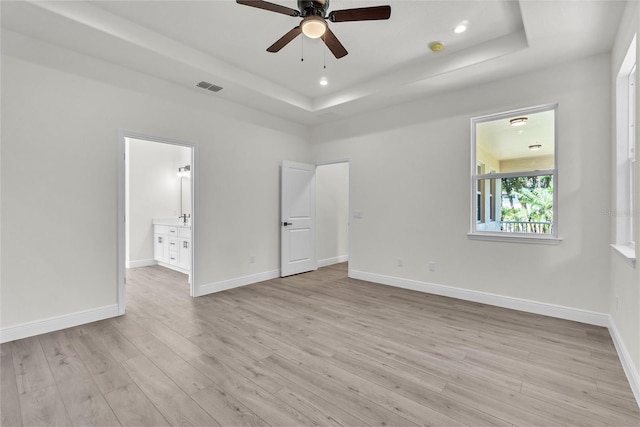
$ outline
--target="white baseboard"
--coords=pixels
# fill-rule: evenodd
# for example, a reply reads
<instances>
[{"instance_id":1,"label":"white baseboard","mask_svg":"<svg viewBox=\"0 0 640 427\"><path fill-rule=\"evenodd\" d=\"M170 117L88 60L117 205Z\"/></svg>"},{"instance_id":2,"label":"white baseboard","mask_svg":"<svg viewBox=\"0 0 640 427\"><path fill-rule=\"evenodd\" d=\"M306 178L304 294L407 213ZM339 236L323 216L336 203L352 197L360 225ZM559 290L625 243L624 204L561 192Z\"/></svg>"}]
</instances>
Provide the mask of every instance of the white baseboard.
<instances>
[{"instance_id":1,"label":"white baseboard","mask_svg":"<svg viewBox=\"0 0 640 427\"><path fill-rule=\"evenodd\" d=\"M625 345L613 319L613 317L609 316L609 323L608 327L623 368L629 382L637 403L640 407L640 375Z\"/></svg>"},{"instance_id":2,"label":"white baseboard","mask_svg":"<svg viewBox=\"0 0 640 427\"><path fill-rule=\"evenodd\" d=\"M142 260L138 260L128 261L126 267L127 268L134 268L152 266L157 264L157 262L153 259L146 259Z\"/></svg>"},{"instance_id":3,"label":"white baseboard","mask_svg":"<svg viewBox=\"0 0 640 427\"><path fill-rule=\"evenodd\" d=\"M196 296L201 296L213 293L231 289L252 284L263 281L269 280L280 277L280 270L273 270L265 272L221 281L199 286L196 290Z\"/></svg>"},{"instance_id":4,"label":"white baseboard","mask_svg":"<svg viewBox=\"0 0 640 427\"><path fill-rule=\"evenodd\" d=\"M317 261L317 267L319 268L328 266L340 263L347 262L348 260L348 255L341 255L341 256L329 258Z\"/></svg>"},{"instance_id":5,"label":"white baseboard","mask_svg":"<svg viewBox=\"0 0 640 427\"><path fill-rule=\"evenodd\" d=\"M2 328L0 331L0 342L3 343L54 331L72 327L117 316L118 316L118 304L111 305L55 317L34 321L12 326Z\"/></svg>"},{"instance_id":6,"label":"white baseboard","mask_svg":"<svg viewBox=\"0 0 640 427\"><path fill-rule=\"evenodd\" d=\"M407 279L399 278L354 270L350 270L349 277L381 284L428 293L496 306L569 320L605 327L609 326L609 318L608 314L601 313L569 307L488 293L441 285Z\"/></svg>"}]
</instances>

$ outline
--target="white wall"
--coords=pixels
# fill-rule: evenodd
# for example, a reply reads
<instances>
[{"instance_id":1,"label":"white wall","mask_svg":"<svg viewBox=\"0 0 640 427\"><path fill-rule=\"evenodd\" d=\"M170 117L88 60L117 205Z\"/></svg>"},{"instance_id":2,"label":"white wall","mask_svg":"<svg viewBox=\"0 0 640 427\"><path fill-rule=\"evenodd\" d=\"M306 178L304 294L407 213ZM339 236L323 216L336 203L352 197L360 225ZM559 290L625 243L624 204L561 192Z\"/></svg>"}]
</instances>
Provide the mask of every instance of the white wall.
<instances>
[{"instance_id":1,"label":"white wall","mask_svg":"<svg viewBox=\"0 0 640 427\"><path fill-rule=\"evenodd\" d=\"M153 142L134 139L130 139L128 146L128 161L127 238L127 256L126 260L128 267L133 267L153 264L154 248L152 218L157 217L172 217L177 218L180 214L180 179L177 175L178 168L190 163L190 148L176 145Z\"/></svg>"},{"instance_id":2,"label":"white wall","mask_svg":"<svg viewBox=\"0 0 640 427\"><path fill-rule=\"evenodd\" d=\"M304 130L298 125L246 110L241 120L217 112L219 101L194 91L192 107L187 102L190 98L167 99L180 91L147 78L147 85L157 84L160 96L154 96L3 55L2 60L2 216L1 324L3 329L66 315L113 306L117 301L117 212L118 130L122 129L196 144L199 181L199 210L195 214L197 230L195 267L197 286L279 269L279 164L282 159L310 162L309 149ZM98 74L113 68L99 62L92 67ZM128 70L113 69L105 78L112 78L115 72L128 77ZM270 123L271 127L252 124L253 118ZM79 67L83 58L75 57L73 65ZM28 53L31 45L27 44L19 51ZM255 255L255 263L248 262L250 254Z\"/></svg>"},{"instance_id":3,"label":"white wall","mask_svg":"<svg viewBox=\"0 0 640 427\"><path fill-rule=\"evenodd\" d=\"M608 55L601 55L530 74L434 96L421 101L372 113L313 131L313 160L317 163L342 158L350 158L351 210L363 211L363 219L351 219L350 269L372 277L401 279L434 284L600 313L608 313L609 275L609 218L604 214L609 208L610 177L608 141L610 137L610 64ZM472 117L555 102L559 103L558 115L559 213L558 226L563 242L554 246L469 240L470 218L470 143L469 124ZM428 271L429 261L435 262L435 272ZM403 267L398 266L397 259L403 259Z\"/></svg>"},{"instance_id":4,"label":"white wall","mask_svg":"<svg viewBox=\"0 0 640 427\"><path fill-rule=\"evenodd\" d=\"M346 261L348 257L349 183L349 162L321 165L316 168L317 226L317 256L319 265L323 266Z\"/></svg>"},{"instance_id":5,"label":"white wall","mask_svg":"<svg viewBox=\"0 0 640 427\"><path fill-rule=\"evenodd\" d=\"M608 309L636 371L636 387L640 387L640 343L640 275L638 271L638 267L631 264L616 251L611 248L610 253L611 272L610 277L611 288L608 298ZM612 93L616 93L616 78L620 67L635 33L640 34L640 8L638 2L629 2L625 11L623 17L612 52L611 71L611 83ZM615 182L616 176L615 158L616 152L616 129L614 125L609 139L612 156L612 180L611 195L615 198L616 190ZM611 217L611 244L616 242L615 217ZM615 97L612 101L612 123L615 123L616 104ZM636 211L636 242L640 241L638 216ZM640 58L640 42L637 46L636 58ZM640 141L640 131L636 129L636 141ZM611 200L612 211L615 211L615 199ZM640 191L640 179L636 185L636 189ZM637 172L636 177L640 177Z\"/></svg>"}]
</instances>

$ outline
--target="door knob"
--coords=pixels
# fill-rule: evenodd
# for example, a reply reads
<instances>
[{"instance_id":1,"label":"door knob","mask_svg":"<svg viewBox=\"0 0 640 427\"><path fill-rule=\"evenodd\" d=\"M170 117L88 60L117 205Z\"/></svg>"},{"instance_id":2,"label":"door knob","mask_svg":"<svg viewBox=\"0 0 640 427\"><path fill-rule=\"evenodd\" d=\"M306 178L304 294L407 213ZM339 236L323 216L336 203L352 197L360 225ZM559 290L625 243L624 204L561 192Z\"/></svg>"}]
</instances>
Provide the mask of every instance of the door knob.
<instances>
[{"instance_id":1,"label":"door knob","mask_svg":"<svg viewBox=\"0 0 640 427\"><path fill-rule=\"evenodd\" d=\"M286 226L293 225L293 223L287 222L283 222L282 225L286 227Z\"/></svg>"}]
</instances>

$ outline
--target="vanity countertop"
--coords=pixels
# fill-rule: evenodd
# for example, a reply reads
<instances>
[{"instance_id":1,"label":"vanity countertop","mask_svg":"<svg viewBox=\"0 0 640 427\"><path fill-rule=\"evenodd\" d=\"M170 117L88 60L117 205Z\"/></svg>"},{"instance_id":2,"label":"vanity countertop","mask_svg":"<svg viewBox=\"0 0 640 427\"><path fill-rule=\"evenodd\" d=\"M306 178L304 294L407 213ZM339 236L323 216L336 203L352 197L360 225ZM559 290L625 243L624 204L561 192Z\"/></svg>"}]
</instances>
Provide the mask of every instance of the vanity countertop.
<instances>
[{"instance_id":1,"label":"vanity countertop","mask_svg":"<svg viewBox=\"0 0 640 427\"><path fill-rule=\"evenodd\" d=\"M183 222L181 218L167 217L154 217L152 221L153 225L161 225L179 227L184 227L191 228L191 222L189 218L186 224Z\"/></svg>"}]
</instances>

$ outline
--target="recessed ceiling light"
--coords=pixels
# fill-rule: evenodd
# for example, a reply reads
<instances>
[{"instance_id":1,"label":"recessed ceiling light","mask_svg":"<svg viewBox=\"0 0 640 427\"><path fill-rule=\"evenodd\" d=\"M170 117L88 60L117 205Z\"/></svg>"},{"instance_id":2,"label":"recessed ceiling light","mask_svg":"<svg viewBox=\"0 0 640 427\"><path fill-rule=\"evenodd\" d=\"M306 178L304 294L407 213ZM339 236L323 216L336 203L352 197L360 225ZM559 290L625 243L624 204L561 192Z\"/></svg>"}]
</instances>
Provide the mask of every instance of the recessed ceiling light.
<instances>
[{"instance_id":1,"label":"recessed ceiling light","mask_svg":"<svg viewBox=\"0 0 640 427\"><path fill-rule=\"evenodd\" d=\"M540 144L532 144L534 145L529 145L528 148L532 151L539 151L541 149L542 145Z\"/></svg>"},{"instance_id":2,"label":"recessed ceiling light","mask_svg":"<svg viewBox=\"0 0 640 427\"><path fill-rule=\"evenodd\" d=\"M518 117L514 118L509 120L511 126L521 126L526 124L528 120L528 118L526 117Z\"/></svg>"},{"instance_id":3,"label":"recessed ceiling light","mask_svg":"<svg viewBox=\"0 0 640 427\"><path fill-rule=\"evenodd\" d=\"M322 86L326 86L328 85L328 81L326 77L322 77L319 82L320 85Z\"/></svg>"},{"instance_id":4,"label":"recessed ceiling light","mask_svg":"<svg viewBox=\"0 0 640 427\"><path fill-rule=\"evenodd\" d=\"M463 33L464 32L468 29L468 21L462 21L461 23L457 25L454 29L454 33L459 34Z\"/></svg>"}]
</instances>

